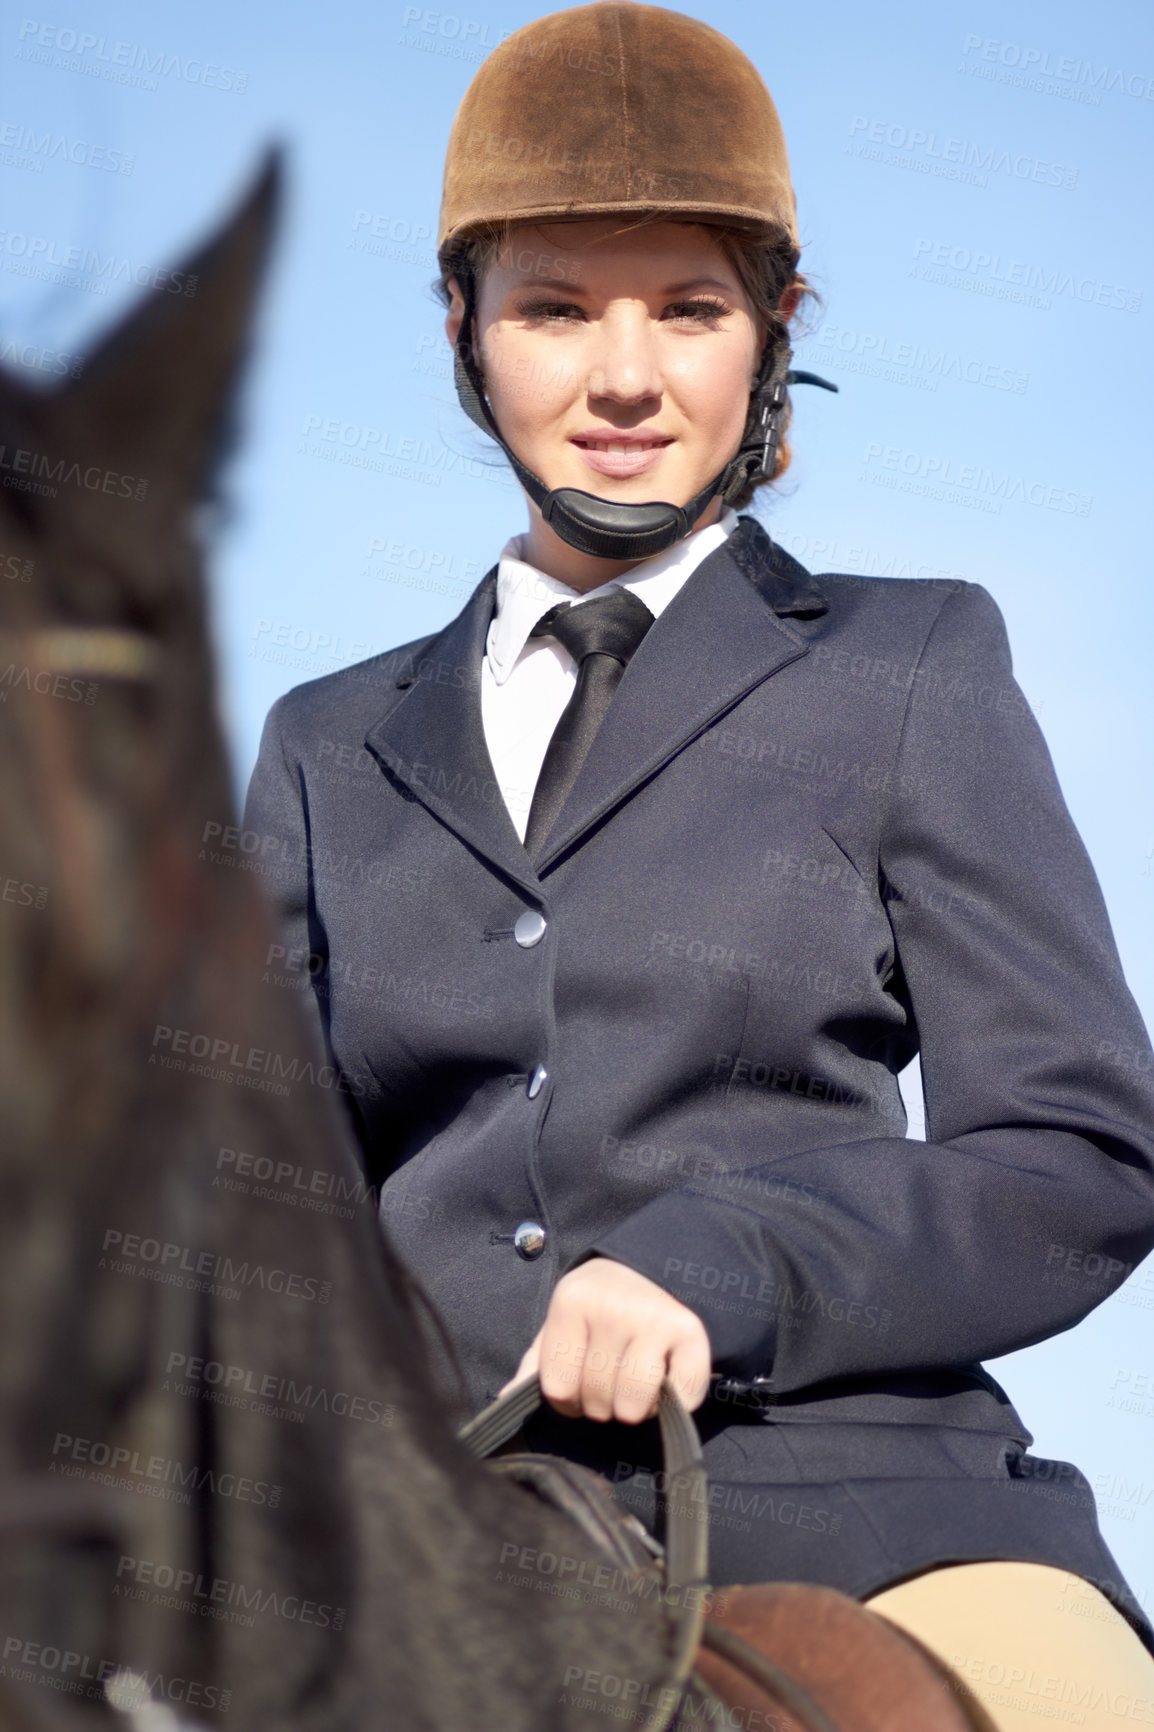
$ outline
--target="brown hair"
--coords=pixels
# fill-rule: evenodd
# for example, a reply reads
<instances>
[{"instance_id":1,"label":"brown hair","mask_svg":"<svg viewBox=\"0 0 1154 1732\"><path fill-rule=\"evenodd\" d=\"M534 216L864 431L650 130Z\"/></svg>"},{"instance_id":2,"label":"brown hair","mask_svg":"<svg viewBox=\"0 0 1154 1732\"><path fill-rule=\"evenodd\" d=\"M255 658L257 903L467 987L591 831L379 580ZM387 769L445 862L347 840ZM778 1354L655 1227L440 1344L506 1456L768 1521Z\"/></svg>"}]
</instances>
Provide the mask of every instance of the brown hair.
<instances>
[{"instance_id":1,"label":"brown hair","mask_svg":"<svg viewBox=\"0 0 1154 1732\"><path fill-rule=\"evenodd\" d=\"M809 303L820 308L822 298L798 268L800 249L784 229L766 236L735 225L708 223L709 232L732 267L750 303L755 320L764 325L775 347L789 340L790 330ZM441 258L441 273L431 287L444 306L450 306L449 278L470 271L478 290L484 271L518 228L531 225L503 221L478 227L473 236L447 247ZM747 484L733 503L738 510L750 504L756 490L781 477L790 465L791 449L788 434L792 407L786 402L772 475ZM785 290L796 283L803 291L795 312L786 320L778 309ZM668 213L656 211L622 227L629 228L668 219Z\"/></svg>"}]
</instances>

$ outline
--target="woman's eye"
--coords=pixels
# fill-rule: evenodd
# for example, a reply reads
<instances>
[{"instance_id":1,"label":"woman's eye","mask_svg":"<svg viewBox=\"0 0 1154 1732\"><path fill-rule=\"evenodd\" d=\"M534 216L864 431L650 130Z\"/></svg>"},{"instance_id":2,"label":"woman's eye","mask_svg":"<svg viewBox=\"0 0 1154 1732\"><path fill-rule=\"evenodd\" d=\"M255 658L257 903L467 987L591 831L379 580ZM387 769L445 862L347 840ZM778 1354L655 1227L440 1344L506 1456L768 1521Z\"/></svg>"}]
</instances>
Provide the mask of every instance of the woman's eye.
<instances>
[{"instance_id":1,"label":"woman's eye","mask_svg":"<svg viewBox=\"0 0 1154 1732\"><path fill-rule=\"evenodd\" d=\"M687 318L700 323L707 323L727 315L731 309L723 302L707 299L697 299L671 304L665 311L676 318Z\"/></svg>"},{"instance_id":2,"label":"woman's eye","mask_svg":"<svg viewBox=\"0 0 1154 1732\"><path fill-rule=\"evenodd\" d=\"M572 304L549 302L527 302L516 309L521 317L529 320L540 319L565 321L572 314L581 314L581 309Z\"/></svg>"}]
</instances>

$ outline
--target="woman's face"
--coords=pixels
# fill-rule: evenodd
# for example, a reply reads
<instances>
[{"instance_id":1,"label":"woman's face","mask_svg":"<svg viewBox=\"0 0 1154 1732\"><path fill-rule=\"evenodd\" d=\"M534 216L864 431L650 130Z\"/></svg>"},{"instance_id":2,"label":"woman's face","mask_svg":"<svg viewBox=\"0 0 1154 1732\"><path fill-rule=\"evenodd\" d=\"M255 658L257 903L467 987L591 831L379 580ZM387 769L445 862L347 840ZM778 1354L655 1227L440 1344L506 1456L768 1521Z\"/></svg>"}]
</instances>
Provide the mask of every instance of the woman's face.
<instances>
[{"instance_id":1,"label":"woman's face","mask_svg":"<svg viewBox=\"0 0 1154 1732\"><path fill-rule=\"evenodd\" d=\"M626 504L659 499L683 506L714 476L738 447L747 414L750 388L765 337L732 265L702 225L666 221L619 232L620 218L523 225L482 277L478 309L478 357L492 409L501 432L518 457L551 488L571 486ZM445 330L454 344L464 312L456 283Z\"/></svg>"}]
</instances>

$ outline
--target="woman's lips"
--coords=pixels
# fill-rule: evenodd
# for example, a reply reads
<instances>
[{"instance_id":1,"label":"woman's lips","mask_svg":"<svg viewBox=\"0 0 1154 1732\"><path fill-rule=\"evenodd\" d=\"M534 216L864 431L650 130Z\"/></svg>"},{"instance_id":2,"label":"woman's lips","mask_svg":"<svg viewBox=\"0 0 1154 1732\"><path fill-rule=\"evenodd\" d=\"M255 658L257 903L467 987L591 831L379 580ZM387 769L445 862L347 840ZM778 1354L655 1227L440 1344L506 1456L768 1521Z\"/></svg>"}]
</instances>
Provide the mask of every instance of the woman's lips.
<instances>
[{"instance_id":1,"label":"woman's lips","mask_svg":"<svg viewBox=\"0 0 1154 1732\"><path fill-rule=\"evenodd\" d=\"M628 442L610 441L591 443L579 439L572 442L590 467L603 475L620 478L641 474L654 467L663 452L673 441L667 438L651 442Z\"/></svg>"}]
</instances>

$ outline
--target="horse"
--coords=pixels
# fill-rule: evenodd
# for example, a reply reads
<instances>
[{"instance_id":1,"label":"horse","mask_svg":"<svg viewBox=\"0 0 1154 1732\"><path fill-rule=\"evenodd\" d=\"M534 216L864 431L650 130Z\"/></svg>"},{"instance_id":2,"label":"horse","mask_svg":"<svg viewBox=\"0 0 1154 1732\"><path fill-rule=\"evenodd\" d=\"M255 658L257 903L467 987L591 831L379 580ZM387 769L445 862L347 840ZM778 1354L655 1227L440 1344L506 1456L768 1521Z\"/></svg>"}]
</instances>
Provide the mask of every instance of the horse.
<instances>
[{"instance_id":1,"label":"horse","mask_svg":"<svg viewBox=\"0 0 1154 1732\"><path fill-rule=\"evenodd\" d=\"M0 1536L0 1706L5 1726L233 1726L282 1732L588 1732L611 1718L656 1732L711 1722L829 1732L836 1722L767 1660L759 1684L777 1719L716 1720L745 1649L737 1623L687 1677L710 1597L709 1583L663 1579L656 1567L611 1570L587 1525L479 1459L459 1435L461 1416L432 1375L427 1344L439 1327L417 1283L391 1250L358 1162L347 1101L296 995L267 983L278 933L245 850L212 845L235 829L202 570L237 429L237 392L278 205L281 168L273 155L230 219L102 340L80 377L48 391L0 374L0 897L5 948L0 981L0 1235Z\"/></svg>"}]
</instances>

